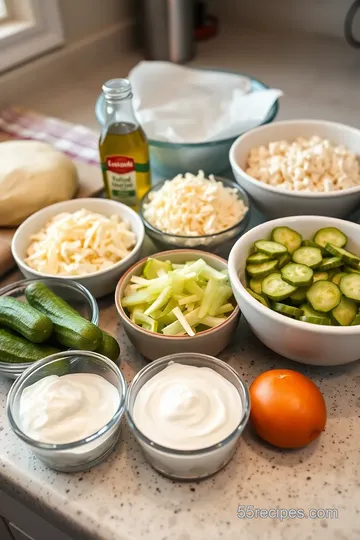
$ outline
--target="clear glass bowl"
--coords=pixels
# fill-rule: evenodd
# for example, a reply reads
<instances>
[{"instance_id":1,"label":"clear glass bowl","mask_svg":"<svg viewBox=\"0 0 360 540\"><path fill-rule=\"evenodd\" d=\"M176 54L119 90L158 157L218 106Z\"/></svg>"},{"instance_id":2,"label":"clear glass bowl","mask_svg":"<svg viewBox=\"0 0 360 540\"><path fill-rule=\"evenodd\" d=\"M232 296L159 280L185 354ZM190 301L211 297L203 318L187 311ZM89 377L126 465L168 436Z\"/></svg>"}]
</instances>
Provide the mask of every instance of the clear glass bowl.
<instances>
[{"instance_id":1,"label":"clear glass bowl","mask_svg":"<svg viewBox=\"0 0 360 540\"><path fill-rule=\"evenodd\" d=\"M164 141L149 138L150 157L151 169L153 176L159 176L165 178L170 178L180 173L184 173L188 171L196 174L199 169L203 170L207 174L223 174L229 168L229 152L232 145L241 133L237 133L236 136L215 141L195 143L171 143ZM251 89L254 92L265 90L269 87L261 81L252 77L247 74L240 73L232 70L207 68L197 68L198 69L204 69L207 71L231 73L238 75L243 75L249 78ZM95 112L98 121L102 126L104 123L104 98L101 93L96 103ZM267 116L261 124L271 123L277 115L279 110L279 100L277 100L269 111Z\"/></svg>"},{"instance_id":2,"label":"clear glass bowl","mask_svg":"<svg viewBox=\"0 0 360 540\"><path fill-rule=\"evenodd\" d=\"M9 296L25 302L25 290L28 285L32 283L42 282L52 291L71 305L82 316L93 323L97 325L99 320L99 311L97 303L95 299L89 291L81 285L71 280L64 280L53 278L45 278L41 279L28 279L19 281L8 285L0 290L0 296ZM17 363L12 364L1 361L1 353L0 356L0 374L13 379L19 376L23 371L29 367L29 363Z\"/></svg>"},{"instance_id":3,"label":"clear glass bowl","mask_svg":"<svg viewBox=\"0 0 360 540\"><path fill-rule=\"evenodd\" d=\"M152 193L162 188L166 180L157 183L146 193L140 202L139 213L143 221L145 227L145 231L157 247L162 250L173 249L197 249L211 252L224 257L227 257L236 240L245 232L249 222L251 210L251 204L245 191L235 182L231 180L215 176L216 180L222 182L224 186L232 189L236 189L238 196L244 203L248 210L240 221L230 228L212 235L196 236L186 236L170 234L162 231L151 224L144 216L144 205L148 204Z\"/></svg>"},{"instance_id":4,"label":"clear glass bowl","mask_svg":"<svg viewBox=\"0 0 360 540\"><path fill-rule=\"evenodd\" d=\"M106 357L95 352L83 351L67 351L52 355L31 365L15 382L9 392L6 405L6 410L9 422L14 432L40 460L53 469L64 472L74 472L86 470L98 464L108 456L114 447L119 437L121 422L124 411L127 386L125 379L117 365ZM50 444L35 440L29 437L22 431L19 419L19 407L21 395L25 388L45 377L51 375L56 375L60 376L73 373L90 373L100 375L117 388L120 398L120 402L117 410L108 424L95 433L84 439L66 444Z\"/></svg>"},{"instance_id":5,"label":"clear glass bowl","mask_svg":"<svg viewBox=\"0 0 360 540\"><path fill-rule=\"evenodd\" d=\"M247 387L233 368L224 362L214 357L198 353L180 353L166 356L155 361L142 369L134 378L129 387L126 399L126 417L129 425L142 449L147 460L159 472L169 477L182 480L191 480L205 478L217 472L229 462L235 451L240 436L248 422L250 411L250 399ZM161 446L144 435L136 426L133 419L133 410L135 401L139 391L149 379L167 367L169 362L173 362L200 367L207 367L216 371L234 385L239 394L242 403L243 413L240 422L234 431L225 439L217 444L210 447L198 450L176 450Z\"/></svg>"}]
</instances>

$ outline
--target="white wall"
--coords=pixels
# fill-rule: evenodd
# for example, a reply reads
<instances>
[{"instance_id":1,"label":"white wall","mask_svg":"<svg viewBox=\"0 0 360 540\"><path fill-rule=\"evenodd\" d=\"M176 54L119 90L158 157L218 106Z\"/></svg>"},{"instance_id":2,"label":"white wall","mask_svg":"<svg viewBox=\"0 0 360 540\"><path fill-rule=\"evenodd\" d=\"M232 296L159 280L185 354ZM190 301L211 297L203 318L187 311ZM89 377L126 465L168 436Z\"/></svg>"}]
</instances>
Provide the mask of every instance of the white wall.
<instances>
[{"instance_id":1,"label":"white wall","mask_svg":"<svg viewBox=\"0 0 360 540\"><path fill-rule=\"evenodd\" d=\"M347 10L354 0L209 0L209 8L220 17L221 21L236 21L240 31L247 27L257 27L263 29L285 32L304 31L326 35L333 37L342 37L344 20ZM354 27L360 39L360 12Z\"/></svg>"},{"instance_id":2,"label":"white wall","mask_svg":"<svg viewBox=\"0 0 360 540\"><path fill-rule=\"evenodd\" d=\"M103 30L112 25L124 20L132 14L132 0L60 0L60 8L65 32L66 42L71 43Z\"/></svg>"}]
</instances>

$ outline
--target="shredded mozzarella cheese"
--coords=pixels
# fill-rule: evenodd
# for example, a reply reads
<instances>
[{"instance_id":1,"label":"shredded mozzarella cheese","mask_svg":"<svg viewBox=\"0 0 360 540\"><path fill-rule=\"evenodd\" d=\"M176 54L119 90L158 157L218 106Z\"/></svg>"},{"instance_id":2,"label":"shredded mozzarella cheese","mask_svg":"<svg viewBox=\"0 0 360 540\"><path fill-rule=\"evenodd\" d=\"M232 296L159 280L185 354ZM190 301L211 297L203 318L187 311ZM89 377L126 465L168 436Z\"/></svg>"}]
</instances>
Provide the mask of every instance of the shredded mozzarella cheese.
<instances>
[{"instance_id":1,"label":"shredded mozzarella cheese","mask_svg":"<svg viewBox=\"0 0 360 540\"><path fill-rule=\"evenodd\" d=\"M266 146L252 148L249 155L246 173L261 182L271 186L297 192L327 192L344 190L360 185L360 165L358 157L352 152L343 146L335 146L328 140L315 136L308 139L301 137L290 143L286 141L279 141L271 142Z\"/></svg>"},{"instance_id":2,"label":"shredded mozzarella cheese","mask_svg":"<svg viewBox=\"0 0 360 540\"><path fill-rule=\"evenodd\" d=\"M136 235L131 231L129 223L116 215L109 217L83 209L72 213L62 213L57 215L52 219L36 234L30 237L30 244L26 253L25 263L30 267L40 272L51 275L70 276L77 276L95 272L109 268L127 256L132 250L136 243Z\"/></svg>"},{"instance_id":3,"label":"shredded mozzarella cheese","mask_svg":"<svg viewBox=\"0 0 360 540\"><path fill-rule=\"evenodd\" d=\"M153 191L149 196L149 202L144 205L144 216L149 223L163 232L176 235L193 237L210 235L224 231L230 228L242 220L248 209L242 200L238 198L237 189L225 187L221 181L216 181L212 175L208 180L200 170L197 176L187 172L184 176L180 174L171 180L167 180L158 191Z\"/></svg>"}]
</instances>

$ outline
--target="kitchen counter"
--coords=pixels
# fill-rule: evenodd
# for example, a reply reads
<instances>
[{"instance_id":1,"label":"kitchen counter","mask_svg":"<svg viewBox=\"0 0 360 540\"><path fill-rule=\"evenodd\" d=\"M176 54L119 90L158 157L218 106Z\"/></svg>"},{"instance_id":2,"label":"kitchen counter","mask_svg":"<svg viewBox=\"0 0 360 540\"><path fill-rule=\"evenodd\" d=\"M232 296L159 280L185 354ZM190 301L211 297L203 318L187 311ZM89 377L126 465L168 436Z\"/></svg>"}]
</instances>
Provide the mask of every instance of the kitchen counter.
<instances>
[{"instance_id":1,"label":"kitchen counter","mask_svg":"<svg viewBox=\"0 0 360 540\"><path fill-rule=\"evenodd\" d=\"M135 440L125 425L117 448L105 463L86 473L69 475L54 472L44 467L10 431L5 415L5 402L10 383L0 378L0 488L14 497L77 540L237 540L314 540L360 540L360 478L359 474L360 362L337 368L320 368L304 366L281 358L259 342L242 319L230 347L219 356L237 370L248 384L264 370L276 367L296 369L309 376L318 384L326 400L329 417L326 430L319 439L305 449L296 451L280 451L260 442L249 428L245 431L234 458L226 468L213 477L198 483L179 483L163 478L147 465ZM360 116L353 115L358 108L359 68L360 54L340 42L291 37L285 42L284 36L228 32L224 30L218 39L200 45L195 65L216 66L250 73L270 85L284 89L279 118L302 117L326 118L360 126ZM111 58L87 74L69 73L58 86L50 80L37 92L24 94L17 102L36 110L96 128L93 107L102 82L113 75L123 76L141 57L135 51L123 61ZM121 346L122 369L128 382L145 363L132 347L119 326L116 310L110 298L101 301L100 325L105 329L116 334ZM268 510L277 507L285 509L337 509L338 519L251 519L251 507ZM248 505L248 519L238 519L237 514L238 505ZM12 274L6 282L20 278L19 274Z\"/></svg>"},{"instance_id":2,"label":"kitchen counter","mask_svg":"<svg viewBox=\"0 0 360 540\"><path fill-rule=\"evenodd\" d=\"M209 479L193 483L172 481L161 476L147 465L133 436L125 424L118 446L106 462L88 472L69 475L54 472L42 465L10 430L5 414L5 400L11 383L2 379L0 383L0 487L75 539L120 540L234 540L239 537L248 540L308 540L317 538L329 540L355 540L360 538L360 479L359 474L360 362L341 367L321 368L300 365L280 357L263 346L242 320L234 336L233 344L219 356L236 369L248 384L262 371L276 367L295 369L311 377L319 386L326 400L329 416L326 430L319 439L305 449L294 451L279 451L263 443L247 428L233 460L218 474ZM132 347L119 325L116 311L111 298L100 301L100 323L103 328L116 334L121 346L121 366L128 382L144 364L144 360ZM323 519L251 519L251 509L303 509L306 513L311 509L336 509L339 517ZM248 519L237 518L238 505L248 505ZM16 273L5 281L21 277Z\"/></svg>"}]
</instances>

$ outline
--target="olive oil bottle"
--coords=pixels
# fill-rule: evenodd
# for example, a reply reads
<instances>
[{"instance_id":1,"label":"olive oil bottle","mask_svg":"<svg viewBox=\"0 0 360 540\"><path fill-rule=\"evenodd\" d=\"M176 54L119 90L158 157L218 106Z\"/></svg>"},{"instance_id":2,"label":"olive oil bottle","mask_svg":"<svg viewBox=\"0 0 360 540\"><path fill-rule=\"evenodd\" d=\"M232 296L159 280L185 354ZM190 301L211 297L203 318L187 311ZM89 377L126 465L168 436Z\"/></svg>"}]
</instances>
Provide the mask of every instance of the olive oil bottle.
<instances>
[{"instance_id":1,"label":"olive oil bottle","mask_svg":"<svg viewBox=\"0 0 360 540\"><path fill-rule=\"evenodd\" d=\"M135 116L132 104L132 91L130 82L126 79L113 79L106 82L102 88L105 101L105 120L99 142L99 150L106 195L109 198L126 204L136 210L140 199L151 188L151 179L149 163L149 151L147 138L142 128L139 124Z\"/></svg>"}]
</instances>

